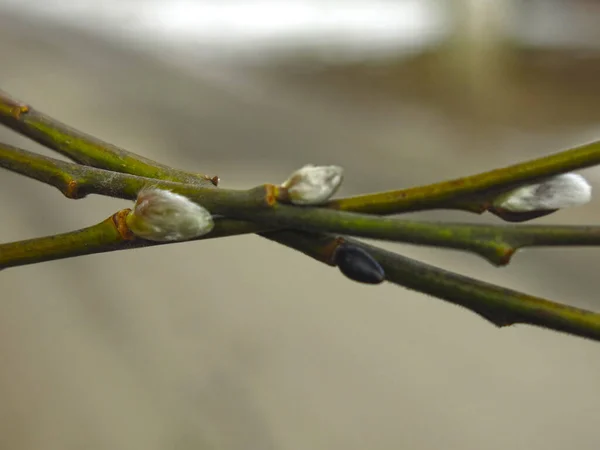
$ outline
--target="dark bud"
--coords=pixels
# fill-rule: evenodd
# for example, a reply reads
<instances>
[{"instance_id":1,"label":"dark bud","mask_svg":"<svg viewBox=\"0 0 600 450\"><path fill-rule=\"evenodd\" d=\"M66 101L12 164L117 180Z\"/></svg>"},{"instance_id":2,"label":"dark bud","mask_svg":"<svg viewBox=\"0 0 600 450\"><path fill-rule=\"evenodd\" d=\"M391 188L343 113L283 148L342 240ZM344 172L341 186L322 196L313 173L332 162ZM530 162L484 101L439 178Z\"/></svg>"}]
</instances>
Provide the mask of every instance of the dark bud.
<instances>
[{"instance_id":1,"label":"dark bud","mask_svg":"<svg viewBox=\"0 0 600 450\"><path fill-rule=\"evenodd\" d=\"M347 278L361 283L370 284L379 284L385 280L385 272L379 263L366 251L359 247L350 244L344 243L337 248L334 257L334 261L338 268Z\"/></svg>"},{"instance_id":2,"label":"dark bud","mask_svg":"<svg viewBox=\"0 0 600 450\"><path fill-rule=\"evenodd\" d=\"M551 214L559 210L558 209L548 210L540 210L519 212L515 212L504 209L498 208L490 208L488 211L493 214L505 221L508 222L518 223L532 220Z\"/></svg>"}]
</instances>

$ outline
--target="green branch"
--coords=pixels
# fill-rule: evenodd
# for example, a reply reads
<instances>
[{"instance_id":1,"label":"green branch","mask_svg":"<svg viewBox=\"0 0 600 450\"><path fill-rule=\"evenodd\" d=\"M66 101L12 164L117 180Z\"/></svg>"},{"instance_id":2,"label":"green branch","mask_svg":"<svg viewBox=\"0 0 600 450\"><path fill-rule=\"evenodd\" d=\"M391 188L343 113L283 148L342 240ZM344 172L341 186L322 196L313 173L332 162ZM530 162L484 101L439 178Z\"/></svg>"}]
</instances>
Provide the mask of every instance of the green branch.
<instances>
[{"instance_id":1,"label":"green branch","mask_svg":"<svg viewBox=\"0 0 600 450\"><path fill-rule=\"evenodd\" d=\"M163 242L154 242L138 238L130 233L125 222L125 218L130 209L123 209L98 224L82 229L65 233L20 241L0 245L0 269L87 255L154 246L167 244ZM194 240L200 240L267 231L267 227L251 222L240 220L220 218L215 218L215 226L211 232Z\"/></svg>"},{"instance_id":2,"label":"green branch","mask_svg":"<svg viewBox=\"0 0 600 450\"><path fill-rule=\"evenodd\" d=\"M322 232L337 233L469 251L479 254L495 264L506 264L517 248L556 245L599 245L600 227L573 227L497 226L458 224L439 224L375 217L359 213L384 215L428 209L456 209L475 212L490 210L490 202L504 191L554 175L600 164L600 141L550 156L473 176L420 187L335 200L320 208L288 206L277 202L279 191L275 186L267 185L244 191L214 189L217 178L177 170L118 148L73 129L0 93L0 122L16 131L89 167L63 162L0 144L0 166L57 187L66 197L79 198L92 193L133 200L140 189L149 185L177 192L204 206L212 212L245 220L217 217L213 231L200 239L255 233L297 250L326 264L335 265L335 251L341 243L348 242L367 251L383 266L388 281L464 306L499 326L526 323L593 339L600 340L600 315L523 294L456 274L350 239L328 236ZM69 233L0 245L0 268L89 254L162 244L133 237L123 221L129 210L123 210L97 225ZM273 231L280 227L294 229L287 231Z\"/></svg>"},{"instance_id":3,"label":"green branch","mask_svg":"<svg viewBox=\"0 0 600 450\"><path fill-rule=\"evenodd\" d=\"M461 275L368 245L362 244L384 268L388 280L411 289L433 296L464 307L473 311L500 327L521 323L528 324L600 341L600 314L560 304Z\"/></svg>"},{"instance_id":4,"label":"green branch","mask_svg":"<svg viewBox=\"0 0 600 450\"><path fill-rule=\"evenodd\" d=\"M386 281L436 297L468 309L499 327L503 327L520 323L532 325L600 341L600 314L585 310L568 306L508 289L461 275L349 238L324 237L319 240L317 246L311 236L303 237L302 233L278 232L276 241L286 245L297 245L299 251L323 263L334 265L331 255L335 248L345 242L358 246L365 250L380 263L386 273Z\"/></svg>"},{"instance_id":5,"label":"green branch","mask_svg":"<svg viewBox=\"0 0 600 450\"><path fill-rule=\"evenodd\" d=\"M455 209L480 213L487 211L494 197L505 191L520 185L533 183L543 178L600 164L600 140L585 145L529 161L475 175L428 185L333 200L328 203L325 208L381 215L388 215L421 210L444 209ZM16 101L0 90L0 122L17 132L82 164L112 171L127 173L143 177L190 184L203 185L217 184L218 178L177 170L102 141L68 126L36 110L32 106Z\"/></svg>"},{"instance_id":6,"label":"green branch","mask_svg":"<svg viewBox=\"0 0 600 450\"><path fill-rule=\"evenodd\" d=\"M293 229L319 233L335 233L353 236L468 251L479 255L496 265L506 265L517 248L554 245L570 246L600 245L600 227L486 225L451 223L433 223L403 220L317 207L302 207L273 203L270 197L268 185L244 191L208 188L178 183L147 179L124 173L117 173L57 160L5 145L0 143L0 166L58 187L66 196L73 197L94 193L132 200L141 188L149 184L185 195L214 213L245 220L262 223L265 229Z\"/></svg>"},{"instance_id":7,"label":"green branch","mask_svg":"<svg viewBox=\"0 0 600 450\"><path fill-rule=\"evenodd\" d=\"M448 271L351 239L343 239L322 235L316 240L314 236L291 231L279 231L272 234L272 240L291 247L323 263L335 265L332 255L338 246L345 242L366 249L384 268L387 281L443 299L451 303L465 307L500 327L520 323L534 325L600 341L600 314L567 306L483 282ZM9 267L84 255L152 246L165 244L142 240L128 234L124 219L129 210L123 210L96 225L76 231L4 245L0 254L0 269ZM229 236L248 232L248 227L254 227L255 232L261 231L258 225L230 219L216 219L214 231L196 240Z\"/></svg>"},{"instance_id":8,"label":"green branch","mask_svg":"<svg viewBox=\"0 0 600 450\"><path fill-rule=\"evenodd\" d=\"M216 185L218 178L177 170L117 147L74 129L36 110L30 106L12 99L9 95L0 90L0 123L46 147L54 150L81 164L118 172L132 173L143 177L201 185Z\"/></svg>"},{"instance_id":9,"label":"green branch","mask_svg":"<svg viewBox=\"0 0 600 450\"><path fill-rule=\"evenodd\" d=\"M215 214L226 215L235 210L268 208L273 201L273 188L268 185L259 186L248 190L217 189L209 187L152 179L129 174L110 171L62 161L0 143L0 166L12 171L56 187L68 198L82 198L89 194L97 194L130 200L135 200L139 191L145 187L151 186L172 191L186 196L205 207Z\"/></svg>"},{"instance_id":10,"label":"green branch","mask_svg":"<svg viewBox=\"0 0 600 450\"><path fill-rule=\"evenodd\" d=\"M600 246L600 226L578 226L492 225L412 221L347 212L334 211L323 208L308 207L302 208L278 204L267 210L254 211L249 214L241 211L237 217L264 223L269 226L316 232L334 233L352 236L444 248L471 252L484 258L494 265L506 265L517 250L528 247L563 246Z\"/></svg>"},{"instance_id":11,"label":"green branch","mask_svg":"<svg viewBox=\"0 0 600 450\"><path fill-rule=\"evenodd\" d=\"M600 140L582 146L511 166L453 180L401 190L370 194L330 201L326 206L327 208L382 215L387 215L421 210L452 209L482 213L488 209L492 200L501 193L524 184L532 184L544 178L593 166L600 164Z\"/></svg>"}]
</instances>

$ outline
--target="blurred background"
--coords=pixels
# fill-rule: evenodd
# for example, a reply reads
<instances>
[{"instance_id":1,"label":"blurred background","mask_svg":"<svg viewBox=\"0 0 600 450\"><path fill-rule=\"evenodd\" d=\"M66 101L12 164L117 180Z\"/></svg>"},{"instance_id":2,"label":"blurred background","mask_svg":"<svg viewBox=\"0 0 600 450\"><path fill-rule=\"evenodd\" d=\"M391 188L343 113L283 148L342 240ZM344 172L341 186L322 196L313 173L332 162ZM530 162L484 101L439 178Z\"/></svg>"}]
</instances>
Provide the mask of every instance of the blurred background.
<instances>
[{"instance_id":1,"label":"blurred background","mask_svg":"<svg viewBox=\"0 0 600 450\"><path fill-rule=\"evenodd\" d=\"M346 280L337 271L254 235L100 255L11 269L1 272L0 355L0 447L15 449L245 449L535 449L598 449L600 350L599 344L526 326L496 329L466 310L390 285L369 288ZM585 143L600 137L600 2L579 0L420 0L202 0L193 1L111 0L0 0L0 89L79 129L164 163L221 177L221 186L235 188L280 181L302 164L341 164L347 172L342 195L393 189L471 174ZM595 249L539 250L519 253L509 268L495 269L472 255L385 244L407 255L536 295L599 311L597 269L600 257ZM0 237L7 242L90 226L129 204L96 196L74 202L42 184L2 171ZM596 224L600 203L542 218L539 223ZM413 215L420 218L495 222L493 218L440 212ZM32 142L2 128L0 140L51 155ZM584 170L594 186L600 181L600 171Z\"/></svg>"}]
</instances>

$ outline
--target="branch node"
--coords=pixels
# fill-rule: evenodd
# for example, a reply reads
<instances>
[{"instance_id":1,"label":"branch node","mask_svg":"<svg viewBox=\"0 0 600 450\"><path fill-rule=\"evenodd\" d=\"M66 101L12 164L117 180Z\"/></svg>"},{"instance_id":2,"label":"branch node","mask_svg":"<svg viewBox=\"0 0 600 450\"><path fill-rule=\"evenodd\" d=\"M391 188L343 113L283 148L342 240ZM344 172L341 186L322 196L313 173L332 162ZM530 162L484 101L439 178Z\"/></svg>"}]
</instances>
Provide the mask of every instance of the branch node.
<instances>
[{"instance_id":1,"label":"branch node","mask_svg":"<svg viewBox=\"0 0 600 450\"><path fill-rule=\"evenodd\" d=\"M266 184L264 185L265 191L265 199L267 206L271 207L277 204L278 199L280 194L280 189L279 187L272 184Z\"/></svg>"},{"instance_id":2,"label":"branch node","mask_svg":"<svg viewBox=\"0 0 600 450\"><path fill-rule=\"evenodd\" d=\"M84 197L86 195L82 195L79 191L79 185L78 181L74 179L70 179L67 183L64 192L65 197L71 199L76 199Z\"/></svg>"},{"instance_id":3,"label":"branch node","mask_svg":"<svg viewBox=\"0 0 600 450\"><path fill-rule=\"evenodd\" d=\"M25 113L29 112L30 108L29 106L10 97L6 96L7 97L2 98L4 106L6 106L8 111L7 111L10 116L19 122L21 114L25 114Z\"/></svg>"},{"instance_id":4,"label":"branch node","mask_svg":"<svg viewBox=\"0 0 600 450\"><path fill-rule=\"evenodd\" d=\"M512 318L507 314L500 311L494 310L488 310L481 308L472 309L472 310L486 320L498 328L505 328L513 325L518 322Z\"/></svg>"},{"instance_id":5,"label":"branch node","mask_svg":"<svg viewBox=\"0 0 600 450\"><path fill-rule=\"evenodd\" d=\"M347 241L343 238L338 236L334 239L327 245L323 248L324 253L327 257L326 263L331 266L337 266L335 259L336 252L339 247Z\"/></svg>"},{"instance_id":6,"label":"branch node","mask_svg":"<svg viewBox=\"0 0 600 450\"><path fill-rule=\"evenodd\" d=\"M25 113L29 112L29 106L28 106L24 104L17 104L11 109L11 113L15 120L20 120L20 118L21 114L25 114Z\"/></svg>"},{"instance_id":7,"label":"branch node","mask_svg":"<svg viewBox=\"0 0 600 450\"><path fill-rule=\"evenodd\" d=\"M135 240L136 236L133 233L129 228L126 222L126 218L131 211L131 209L127 208L116 212L112 217L113 222L116 228L121 236L124 240Z\"/></svg>"},{"instance_id":8,"label":"branch node","mask_svg":"<svg viewBox=\"0 0 600 450\"><path fill-rule=\"evenodd\" d=\"M499 252L499 261L498 261L500 266L504 266L509 264L511 260L513 255L516 253L517 249L513 247L503 247Z\"/></svg>"}]
</instances>

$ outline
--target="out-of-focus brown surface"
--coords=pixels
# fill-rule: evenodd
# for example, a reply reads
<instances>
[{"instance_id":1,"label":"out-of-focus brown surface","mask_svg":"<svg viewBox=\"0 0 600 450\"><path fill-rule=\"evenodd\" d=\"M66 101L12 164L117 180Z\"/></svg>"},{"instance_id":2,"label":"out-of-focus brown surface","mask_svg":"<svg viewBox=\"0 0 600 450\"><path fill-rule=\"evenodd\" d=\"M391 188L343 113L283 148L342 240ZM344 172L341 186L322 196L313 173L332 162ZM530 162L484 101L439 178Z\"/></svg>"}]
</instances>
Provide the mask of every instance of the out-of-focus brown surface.
<instances>
[{"instance_id":1,"label":"out-of-focus brown surface","mask_svg":"<svg viewBox=\"0 0 600 450\"><path fill-rule=\"evenodd\" d=\"M53 450L78 449L434 449L598 449L600 350L599 344L524 326L499 330L464 310L393 286L365 287L342 278L338 272L255 236L235 238L86 257L7 270L0 273L0 448ZM303 163L338 163L346 168L345 194L395 188L463 175L539 155L597 138L597 85L588 88L569 80L542 83L543 115L535 96L527 101L513 96L516 117L538 117L531 123L507 120L507 108L500 114L475 95L465 107L454 84L397 67L399 83L380 83L372 72L306 73L282 71L221 73L200 68L188 75L140 56L70 32L0 17L0 88L75 127L165 163L222 176L222 186L239 187L280 180ZM599 310L597 268L600 258L597 250L542 250L518 254L510 268L496 269L469 255L390 245L426 261L549 298ZM4 171L0 173L1 240L9 241L74 229L100 221L127 203L95 197L71 202L49 187ZM596 223L600 209L595 201L586 208L561 212L539 222ZM3 129L0 140L33 149L39 147ZM479 221L493 219L440 213L421 216ZM526 92L518 80L509 77L501 82L513 92ZM600 178L592 169L586 172L595 186ZM472 114L474 104L490 114Z\"/></svg>"}]
</instances>

